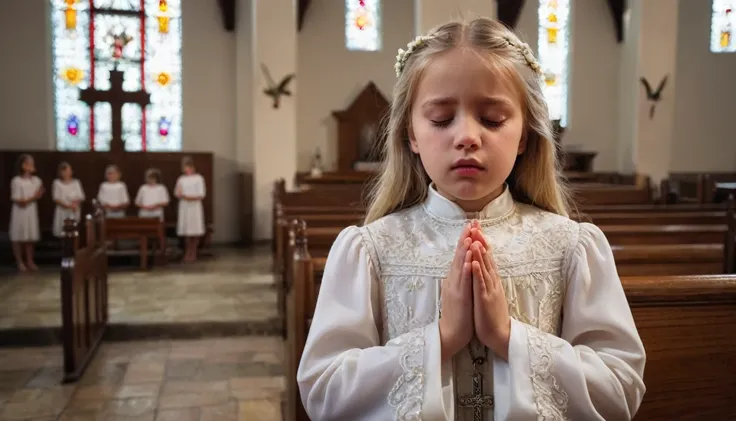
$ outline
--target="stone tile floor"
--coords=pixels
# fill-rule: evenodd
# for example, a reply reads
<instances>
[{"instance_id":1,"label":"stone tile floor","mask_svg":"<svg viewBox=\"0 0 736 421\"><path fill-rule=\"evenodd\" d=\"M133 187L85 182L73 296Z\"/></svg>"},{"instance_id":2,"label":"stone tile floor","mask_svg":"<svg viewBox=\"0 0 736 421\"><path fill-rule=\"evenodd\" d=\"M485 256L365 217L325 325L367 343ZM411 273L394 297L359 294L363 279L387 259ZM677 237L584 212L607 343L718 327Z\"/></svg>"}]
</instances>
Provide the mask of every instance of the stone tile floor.
<instances>
[{"instance_id":1,"label":"stone tile floor","mask_svg":"<svg viewBox=\"0 0 736 421\"><path fill-rule=\"evenodd\" d=\"M218 249L214 258L191 264L174 263L147 271L111 268L108 279L109 285L109 311L111 324L137 324L229 322L249 323L272 320L277 317L276 292L272 287L274 280L271 270L270 250L264 247L246 250L238 249ZM61 326L59 274L53 267L43 271L31 274L13 274L0 277L0 329L17 328L55 327Z\"/></svg>"},{"instance_id":2,"label":"stone tile floor","mask_svg":"<svg viewBox=\"0 0 736 421\"><path fill-rule=\"evenodd\" d=\"M266 421L282 419L280 401L284 385L282 373L283 344L278 338L244 337L220 339L204 339L192 341L168 341L104 343L82 379L75 385L60 385L62 360L60 347L20 349L0 349L0 421Z\"/></svg>"}]
</instances>

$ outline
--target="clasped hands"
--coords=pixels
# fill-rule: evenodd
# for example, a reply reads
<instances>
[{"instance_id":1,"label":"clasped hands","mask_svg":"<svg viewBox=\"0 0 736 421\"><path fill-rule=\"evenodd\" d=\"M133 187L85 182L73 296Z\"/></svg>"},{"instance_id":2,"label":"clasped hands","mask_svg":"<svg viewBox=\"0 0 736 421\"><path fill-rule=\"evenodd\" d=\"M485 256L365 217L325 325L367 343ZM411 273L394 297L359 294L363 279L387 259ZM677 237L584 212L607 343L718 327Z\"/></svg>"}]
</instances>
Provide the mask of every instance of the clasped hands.
<instances>
[{"instance_id":1,"label":"clasped hands","mask_svg":"<svg viewBox=\"0 0 736 421\"><path fill-rule=\"evenodd\" d=\"M478 221L473 221L464 228L458 241L456 252L447 277L443 282L441 291L442 313L439 323L440 335L442 346L442 360L447 361L467 345L475 334L481 342L504 360L508 360L508 348L511 325L507 301L498 270L491 253L491 247L484 238Z\"/></svg>"}]
</instances>

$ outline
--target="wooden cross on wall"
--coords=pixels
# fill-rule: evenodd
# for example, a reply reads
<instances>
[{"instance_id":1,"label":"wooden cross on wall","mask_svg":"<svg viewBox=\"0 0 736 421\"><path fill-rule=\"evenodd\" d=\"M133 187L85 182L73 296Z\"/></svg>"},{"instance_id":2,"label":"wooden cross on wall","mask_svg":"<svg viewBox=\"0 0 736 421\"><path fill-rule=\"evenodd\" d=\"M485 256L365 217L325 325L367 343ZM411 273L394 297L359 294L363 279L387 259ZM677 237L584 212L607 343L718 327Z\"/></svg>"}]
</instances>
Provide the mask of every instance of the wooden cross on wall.
<instances>
[{"instance_id":1,"label":"wooden cross on wall","mask_svg":"<svg viewBox=\"0 0 736 421\"><path fill-rule=\"evenodd\" d=\"M110 104L112 110L111 114L112 122L112 136L110 147L110 152L120 152L124 151L124 143L122 139L122 104L129 103L139 104L143 108L150 103L150 94L142 90L134 91L123 91L123 72L116 69L110 71L110 89L105 91L89 88L80 91L80 100L86 103L92 108L95 103L101 102ZM141 130L145 130L144 126Z\"/></svg>"}]
</instances>

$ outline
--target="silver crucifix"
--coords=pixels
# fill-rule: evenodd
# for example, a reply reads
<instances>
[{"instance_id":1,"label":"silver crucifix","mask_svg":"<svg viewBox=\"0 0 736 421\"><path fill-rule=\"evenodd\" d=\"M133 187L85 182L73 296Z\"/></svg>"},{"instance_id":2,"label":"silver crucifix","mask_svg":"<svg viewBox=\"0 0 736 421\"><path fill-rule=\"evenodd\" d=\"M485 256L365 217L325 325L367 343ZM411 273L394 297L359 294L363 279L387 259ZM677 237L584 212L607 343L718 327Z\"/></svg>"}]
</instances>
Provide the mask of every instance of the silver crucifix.
<instances>
[{"instance_id":1,"label":"silver crucifix","mask_svg":"<svg viewBox=\"0 0 736 421\"><path fill-rule=\"evenodd\" d=\"M483 377L480 372L476 371L472 378L473 386L473 393L470 395L462 396L458 398L458 406L465 408L473 408L474 412L474 421L485 421L485 410L494 407L494 400L493 396L485 395L483 393Z\"/></svg>"}]
</instances>

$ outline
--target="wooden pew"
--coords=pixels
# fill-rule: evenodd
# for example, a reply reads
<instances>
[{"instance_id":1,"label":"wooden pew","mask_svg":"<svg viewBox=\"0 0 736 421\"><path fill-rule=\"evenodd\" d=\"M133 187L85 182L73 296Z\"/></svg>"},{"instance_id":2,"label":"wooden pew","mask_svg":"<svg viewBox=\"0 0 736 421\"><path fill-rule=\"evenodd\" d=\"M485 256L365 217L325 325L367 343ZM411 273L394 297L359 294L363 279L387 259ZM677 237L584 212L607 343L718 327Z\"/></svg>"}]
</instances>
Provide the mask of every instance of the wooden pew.
<instances>
[{"instance_id":1,"label":"wooden pew","mask_svg":"<svg viewBox=\"0 0 736 421\"><path fill-rule=\"evenodd\" d=\"M288 265L287 280L288 293L286 311L286 324L288 333L285 338L284 367L286 382L284 419L290 421L310 421L301 402L301 397L296 380L297 371L300 359L304 349L309 328L316 304L318 289L317 281L311 256L308 249L307 240L304 231L305 225L300 223L294 225L290 230L293 234L294 241Z\"/></svg>"},{"instance_id":2,"label":"wooden pew","mask_svg":"<svg viewBox=\"0 0 736 421\"><path fill-rule=\"evenodd\" d=\"M622 185L584 184L574 185L572 191L572 195L575 202L584 205L610 205L633 204L650 204L654 202L653 193L650 185L647 183L642 186L637 185L631 186Z\"/></svg>"},{"instance_id":3,"label":"wooden pew","mask_svg":"<svg viewBox=\"0 0 736 421\"><path fill-rule=\"evenodd\" d=\"M673 201L680 203L689 203L706 204L715 202L717 198L714 186L718 183L736 181L736 173L732 172L686 172L682 173L670 173L667 179L661 183L661 193L671 196Z\"/></svg>"},{"instance_id":4,"label":"wooden pew","mask_svg":"<svg viewBox=\"0 0 736 421\"><path fill-rule=\"evenodd\" d=\"M691 275L732 273L733 270L724 269L728 263L733 261L733 252L728 260L724 244L665 244L653 245L632 244L623 246L612 246L615 261L619 276L640 276Z\"/></svg>"},{"instance_id":5,"label":"wooden pew","mask_svg":"<svg viewBox=\"0 0 736 421\"><path fill-rule=\"evenodd\" d=\"M613 212L592 212L588 214L573 214L570 218L580 221L589 221L597 225L714 225L723 224L725 220L725 211L703 211L681 212L661 212L657 211L647 212Z\"/></svg>"},{"instance_id":6,"label":"wooden pew","mask_svg":"<svg viewBox=\"0 0 736 421\"><path fill-rule=\"evenodd\" d=\"M140 261L140 270L146 270L148 262L148 254L149 240L154 240L154 246L153 253L154 261L158 264L163 264L165 260L166 239L164 222L156 218L125 217L127 218L111 218L106 220L106 237L112 244L119 240L131 239L138 241L138 254ZM111 251L110 254L124 254L124 252L117 252Z\"/></svg>"},{"instance_id":7,"label":"wooden pew","mask_svg":"<svg viewBox=\"0 0 736 421\"><path fill-rule=\"evenodd\" d=\"M736 394L736 334L736 275L717 275L712 276L668 277L638 277L622 278L622 283L628 297L639 333L644 343L647 356L644 379L647 389L642 405L634 420L652 421L727 420L736 419L736 406L733 401Z\"/></svg>"},{"instance_id":8,"label":"wooden pew","mask_svg":"<svg viewBox=\"0 0 736 421\"><path fill-rule=\"evenodd\" d=\"M93 358L105 332L108 320L108 288L107 279L108 271L104 213L99 206L93 215L87 215L84 221L77 224L70 219L65 222L63 244L63 254L60 273L62 320L62 334L64 369L63 382L75 382L80 379L86 368Z\"/></svg>"},{"instance_id":9,"label":"wooden pew","mask_svg":"<svg viewBox=\"0 0 736 421\"><path fill-rule=\"evenodd\" d=\"M714 244L723 243L728 228L724 225L633 225L629 226L621 225L603 225L599 226L606 236L611 245L667 244Z\"/></svg>"}]
</instances>

